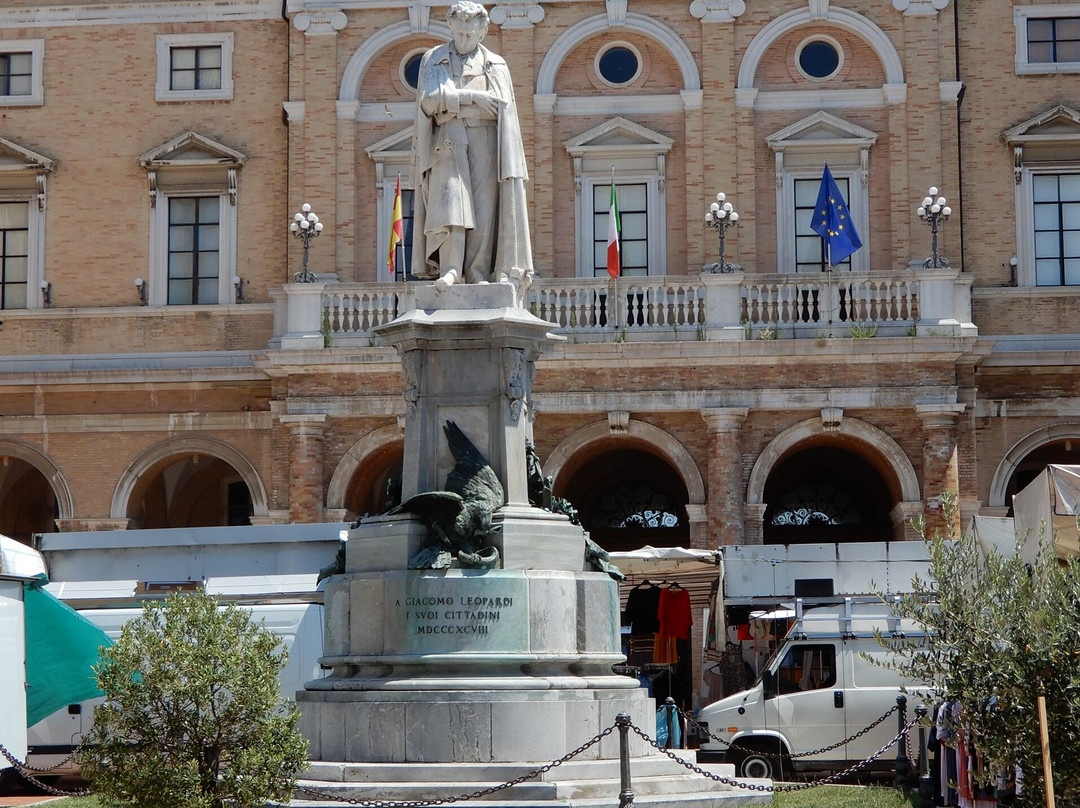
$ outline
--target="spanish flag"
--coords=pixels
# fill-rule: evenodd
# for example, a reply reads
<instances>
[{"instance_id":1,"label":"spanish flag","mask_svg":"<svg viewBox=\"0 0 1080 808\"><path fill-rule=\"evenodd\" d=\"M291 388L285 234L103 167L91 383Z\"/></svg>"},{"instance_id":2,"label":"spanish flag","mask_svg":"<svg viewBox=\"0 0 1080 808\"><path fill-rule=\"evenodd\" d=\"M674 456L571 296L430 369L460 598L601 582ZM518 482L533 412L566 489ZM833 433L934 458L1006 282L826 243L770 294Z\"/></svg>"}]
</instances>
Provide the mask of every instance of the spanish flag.
<instances>
[{"instance_id":1,"label":"spanish flag","mask_svg":"<svg viewBox=\"0 0 1080 808\"><path fill-rule=\"evenodd\" d=\"M392 279L396 269L397 246L403 240L403 223L401 198L400 174L398 177L392 213L387 261L388 273Z\"/></svg>"}]
</instances>

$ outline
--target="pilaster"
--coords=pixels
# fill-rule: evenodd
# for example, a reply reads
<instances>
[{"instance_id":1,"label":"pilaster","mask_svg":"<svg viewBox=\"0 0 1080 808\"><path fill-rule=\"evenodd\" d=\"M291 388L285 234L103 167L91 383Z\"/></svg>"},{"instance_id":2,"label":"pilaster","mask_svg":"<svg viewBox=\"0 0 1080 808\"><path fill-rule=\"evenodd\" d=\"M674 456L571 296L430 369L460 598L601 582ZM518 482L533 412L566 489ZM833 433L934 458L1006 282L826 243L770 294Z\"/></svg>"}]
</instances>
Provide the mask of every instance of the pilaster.
<instances>
[{"instance_id":1,"label":"pilaster","mask_svg":"<svg viewBox=\"0 0 1080 808\"><path fill-rule=\"evenodd\" d=\"M289 518L292 523L313 523L323 520L323 441L327 415L281 415L278 420L288 429L289 461Z\"/></svg>"},{"instance_id":2,"label":"pilaster","mask_svg":"<svg viewBox=\"0 0 1080 808\"><path fill-rule=\"evenodd\" d=\"M740 432L749 410L743 407L701 409L700 413L708 428L708 473L707 518L710 547L745 543L744 516L743 473L739 440Z\"/></svg>"},{"instance_id":3,"label":"pilaster","mask_svg":"<svg viewBox=\"0 0 1080 808\"><path fill-rule=\"evenodd\" d=\"M959 496L957 433L958 420L966 406L962 404L916 404L916 412L922 422L924 438L923 449L923 496L925 504L927 535L932 535L939 529L946 538L960 538L960 519L959 508L947 518L941 507L941 494L947 491Z\"/></svg>"}]
</instances>

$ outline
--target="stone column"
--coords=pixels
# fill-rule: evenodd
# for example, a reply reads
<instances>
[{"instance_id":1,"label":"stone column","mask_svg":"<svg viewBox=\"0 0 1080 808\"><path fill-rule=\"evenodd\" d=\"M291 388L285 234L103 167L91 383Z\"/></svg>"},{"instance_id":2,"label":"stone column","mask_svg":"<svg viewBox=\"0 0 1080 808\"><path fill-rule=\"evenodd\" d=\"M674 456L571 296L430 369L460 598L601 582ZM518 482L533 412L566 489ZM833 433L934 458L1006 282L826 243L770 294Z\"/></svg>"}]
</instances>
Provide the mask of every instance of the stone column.
<instances>
[{"instance_id":1,"label":"stone column","mask_svg":"<svg viewBox=\"0 0 1080 808\"><path fill-rule=\"evenodd\" d=\"M701 414L709 431L708 454L708 482L707 517L710 547L744 543L743 509L744 505L742 464L739 442L739 433L749 408L741 407L701 409Z\"/></svg>"},{"instance_id":2,"label":"stone column","mask_svg":"<svg viewBox=\"0 0 1080 808\"><path fill-rule=\"evenodd\" d=\"M689 502L686 507L689 531L689 544L692 549L714 549L714 545L711 543L706 506Z\"/></svg>"},{"instance_id":3,"label":"stone column","mask_svg":"<svg viewBox=\"0 0 1080 808\"><path fill-rule=\"evenodd\" d=\"M926 404L916 406L916 412L922 421L924 438L923 451L923 495L925 506L927 535L932 535L938 528L946 538L960 538L959 509L947 521L941 507L941 494L946 491L959 495L959 483L957 441L957 421L966 406L962 404Z\"/></svg>"},{"instance_id":4,"label":"stone column","mask_svg":"<svg viewBox=\"0 0 1080 808\"><path fill-rule=\"evenodd\" d=\"M289 518L291 523L310 523L323 521L324 494L323 489L323 440L327 416L322 414L312 415L281 415L279 421L289 429Z\"/></svg>"}]
</instances>

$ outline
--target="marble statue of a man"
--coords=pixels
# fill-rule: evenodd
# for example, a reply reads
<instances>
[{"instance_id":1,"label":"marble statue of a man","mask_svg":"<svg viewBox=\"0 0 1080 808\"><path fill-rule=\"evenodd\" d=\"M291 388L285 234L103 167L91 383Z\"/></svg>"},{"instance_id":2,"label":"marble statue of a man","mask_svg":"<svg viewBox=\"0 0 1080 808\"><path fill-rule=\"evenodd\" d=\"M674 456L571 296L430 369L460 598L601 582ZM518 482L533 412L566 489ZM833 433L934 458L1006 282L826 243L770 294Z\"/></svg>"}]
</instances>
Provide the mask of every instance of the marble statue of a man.
<instances>
[{"instance_id":1,"label":"marble statue of a man","mask_svg":"<svg viewBox=\"0 0 1080 808\"><path fill-rule=\"evenodd\" d=\"M437 286L443 289L454 283L511 282L517 287L517 300L521 301L533 275L525 190L527 171L510 72L504 59L480 44L488 30L488 16L482 4L464 0L452 4L447 17L454 39L425 53L420 65L412 159L415 183L413 274L419 277L437 277Z\"/></svg>"}]
</instances>

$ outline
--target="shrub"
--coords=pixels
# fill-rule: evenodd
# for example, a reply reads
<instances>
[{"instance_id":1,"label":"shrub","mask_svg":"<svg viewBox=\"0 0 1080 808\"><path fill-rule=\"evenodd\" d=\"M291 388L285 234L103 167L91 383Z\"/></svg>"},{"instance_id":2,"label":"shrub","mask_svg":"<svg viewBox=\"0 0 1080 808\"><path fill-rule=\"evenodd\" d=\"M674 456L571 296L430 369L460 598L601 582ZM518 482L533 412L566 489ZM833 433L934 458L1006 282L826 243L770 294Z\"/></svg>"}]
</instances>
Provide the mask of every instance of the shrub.
<instances>
[{"instance_id":1,"label":"shrub","mask_svg":"<svg viewBox=\"0 0 1080 808\"><path fill-rule=\"evenodd\" d=\"M94 726L75 755L82 772L105 806L192 808L252 807L264 805L267 800L289 801L308 746L297 730L299 709L279 697L277 678L288 657L277 636L253 621L248 612L232 604L220 609L214 596L174 594L164 601L145 604L142 615L126 623L117 644L104 650L95 674L107 700L94 710Z\"/></svg>"},{"instance_id":2,"label":"shrub","mask_svg":"<svg viewBox=\"0 0 1080 808\"><path fill-rule=\"evenodd\" d=\"M1016 554L984 553L970 534L953 543L937 535L930 537L930 580L914 578L912 593L899 602L897 612L920 623L929 634L925 645L883 640L900 651L900 661L892 665L917 680L936 683L936 693L962 705L962 723L986 765L975 777L990 786L1000 771L1010 775L1019 764L1028 794L1041 795L1044 789L1037 709L1037 691L1041 686L1045 691L1055 790L1059 804L1080 805L1080 581L1080 559L1058 560L1048 536L1018 537ZM1036 561L1026 564L1018 551L1026 541L1041 545ZM941 497L946 511L955 507L955 494Z\"/></svg>"}]
</instances>

